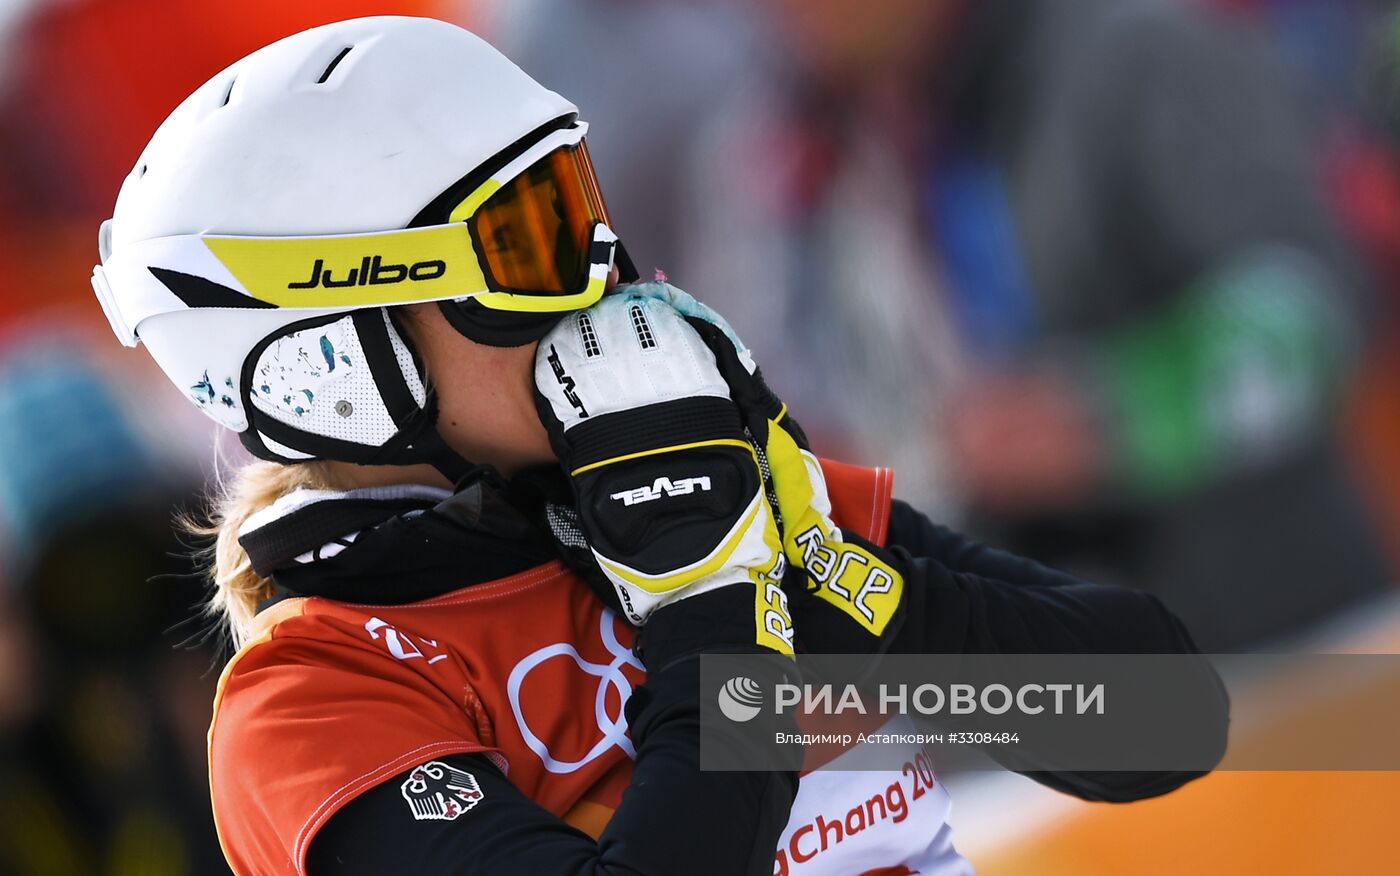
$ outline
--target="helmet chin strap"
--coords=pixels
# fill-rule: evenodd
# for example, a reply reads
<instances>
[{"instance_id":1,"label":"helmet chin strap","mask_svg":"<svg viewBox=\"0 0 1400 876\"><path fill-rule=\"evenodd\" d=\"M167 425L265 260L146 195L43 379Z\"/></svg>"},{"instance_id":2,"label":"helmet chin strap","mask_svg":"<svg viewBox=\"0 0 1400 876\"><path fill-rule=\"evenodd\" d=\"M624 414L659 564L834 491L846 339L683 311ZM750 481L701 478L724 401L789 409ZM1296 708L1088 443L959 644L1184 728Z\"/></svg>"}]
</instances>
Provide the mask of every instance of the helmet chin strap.
<instances>
[{"instance_id":1,"label":"helmet chin strap","mask_svg":"<svg viewBox=\"0 0 1400 876\"><path fill-rule=\"evenodd\" d=\"M386 405L398 428L398 433L375 454L375 463L397 465L430 464L453 484L454 492L483 479L500 481L500 477L491 466L469 461L449 445L437 428L438 408L436 390L428 383L424 404L419 406L408 391L405 380L396 360L386 361L381 357L376 361L371 358L371 368L391 373L375 373L376 383L381 389ZM419 358L407 333L401 330L392 310L388 310L389 317L405 346L411 351L416 363Z\"/></svg>"},{"instance_id":2,"label":"helmet chin strap","mask_svg":"<svg viewBox=\"0 0 1400 876\"><path fill-rule=\"evenodd\" d=\"M391 459L384 460L389 464L417 464L426 462L431 465L451 483L455 493L481 480L496 483L504 482L492 465L472 463L452 448L435 427L436 411L424 411L426 425L418 429L410 444L405 446L402 461L397 463Z\"/></svg>"}]
</instances>

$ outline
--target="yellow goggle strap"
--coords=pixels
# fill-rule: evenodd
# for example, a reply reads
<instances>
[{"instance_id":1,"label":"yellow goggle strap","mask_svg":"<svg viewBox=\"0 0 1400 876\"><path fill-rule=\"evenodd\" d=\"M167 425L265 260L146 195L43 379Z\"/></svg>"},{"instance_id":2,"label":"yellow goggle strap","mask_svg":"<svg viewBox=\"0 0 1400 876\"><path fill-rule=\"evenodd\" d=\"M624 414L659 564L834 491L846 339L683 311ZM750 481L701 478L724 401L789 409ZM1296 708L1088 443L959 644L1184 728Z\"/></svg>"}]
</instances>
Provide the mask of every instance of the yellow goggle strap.
<instances>
[{"instance_id":1,"label":"yellow goggle strap","mask_svg":"<svg viewBox=\"0 0 1400 876\"><path fill-rule=\"evenodd\" d=\"M559 146L580 143L587 128L582 123L547 137L482 184L453 210L448 224L379 232L339 235L278 237L218 235L180 235L131 243L112 255L109 241L102 247L105 261L94 270L93 285L120 340L134 346L139 323L148 317L198 306L306 308L372 307L471 297L486 307L503 311L550 313L586 308L601 298L619 244L616 234L602 222L594 227L587 284L580 293L527 295L490 291L465 221L507 180ZM159 279L157 273L182 274L206 292L197 303Z\"/></svg>"},{"instance_id":2,"label":"yellow goggle strap","mask_svg":"<svg viewBox=\"0 0 1400 876\"><path fill-rule=\"evenodd\" d=\"M139 325L145 318L198 306L303 308L359 308L472 297L495 310L547 313L586 308L601 298L617 247L617 236L601 222L595 227L591 252L599 256L590 266L587 285L581 292L567 295L522 295L489 291L465 223L366 234L285 238L189 235L154 239L130 245L94 270L93 285L118 337L128 346L136 344ZM199 286L203 293L196 302L158 277L176 275Z\"/></svg>"}]
</instances>

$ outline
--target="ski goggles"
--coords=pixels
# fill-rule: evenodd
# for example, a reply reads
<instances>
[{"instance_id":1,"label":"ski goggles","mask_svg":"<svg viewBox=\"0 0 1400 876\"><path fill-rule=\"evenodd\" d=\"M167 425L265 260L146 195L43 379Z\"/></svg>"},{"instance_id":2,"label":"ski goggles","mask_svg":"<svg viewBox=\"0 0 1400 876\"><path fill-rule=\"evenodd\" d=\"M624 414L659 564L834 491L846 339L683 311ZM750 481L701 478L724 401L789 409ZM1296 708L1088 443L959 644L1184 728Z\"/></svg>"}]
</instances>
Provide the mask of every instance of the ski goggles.
<instances>
[{"instance_id":1,"label":"ski goggles","mask_svg":"<svg viewBox=\"0 0 1400 876\"><path fill-rule=\"evenodd\" d=\"M450 210L447 223L382 232L316 236L261 237L201 234L156 238L123 246L120 253L111 253L109 219L98 236L102 263L94 269L92 285L117 336L128 346L136 346L141 321L156 315L199 307L328 309L394 306L418 302L470 299L491 310L524 313L554 313L586 308L601 298L619 249L584 141L587 124L580 122L552 131L489 174Z\"/></svg>"}]
</instances>

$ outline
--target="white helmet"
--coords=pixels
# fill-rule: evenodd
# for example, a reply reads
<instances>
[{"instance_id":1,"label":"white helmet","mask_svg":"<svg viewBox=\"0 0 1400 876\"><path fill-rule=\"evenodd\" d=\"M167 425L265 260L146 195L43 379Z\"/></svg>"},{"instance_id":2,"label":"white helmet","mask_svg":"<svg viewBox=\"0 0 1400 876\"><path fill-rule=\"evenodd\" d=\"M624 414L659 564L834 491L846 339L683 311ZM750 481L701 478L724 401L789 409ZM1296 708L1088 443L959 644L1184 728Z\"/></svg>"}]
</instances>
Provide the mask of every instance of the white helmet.
<instances>
[{"instance_id":1,"label":"white helmet","mask_svg":"<svg viewBox=\"0 0 1400 876\"><path fill-rule=\"evenodd\" d=\"M119 338L130 347L143 341L165 373L217 422L237 431L252 454L282 462L324 457L362 463L433 462L455 479L466 469L436 435L434 402L414 353L392 319L392 306L435 300L456 328L479 342L515 346L542 337L564 312L588 306L601 296L615 256L632 271L611 229L582 139L586 129L572 103L540 85L479 37L446 22L410 17L371 17L322 26L282 39L243 58L196 90L160 126L121 187L113 217L101 227L93 286Z\"/></svg>"}]
</instances>

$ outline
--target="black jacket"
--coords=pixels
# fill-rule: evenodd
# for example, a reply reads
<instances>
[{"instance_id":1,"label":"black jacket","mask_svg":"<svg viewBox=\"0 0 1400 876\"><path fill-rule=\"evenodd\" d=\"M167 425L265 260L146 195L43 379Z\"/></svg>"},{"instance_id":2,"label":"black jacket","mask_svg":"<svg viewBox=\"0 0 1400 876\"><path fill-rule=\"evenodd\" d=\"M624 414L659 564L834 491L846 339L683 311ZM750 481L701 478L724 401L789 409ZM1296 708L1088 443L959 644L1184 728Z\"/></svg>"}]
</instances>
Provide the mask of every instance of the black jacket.
<instances>
[{"instance_id":1,"label":"black jacket","mask_svg":"<svg viewBox=\"0 0 1400 876\"><path fill-rule=\"evenodd\" d=\"M307 872L316 876L363 873L768 873L796 791L798 776L788 773L700 772L697 742L699 711L697 652L726 648L723 614L731 610L722 589L670 605L649 621L644 655L649 677L628 702L626 713L637 756L630 786L602 835L596 841L531 802L484 755L458 755L443 759L475 775L486 798L469 816L452 822L407 819L400 790L407 774L377 785L345 806L318 832L307 855ZM880 640L862 646L897 653L1194 653L1189 634L1155 597L1134 591L1094 585L969 541L896 500L893 505L886 550L906 576L905 603ZM260 529L243 541L257 569L271 573L280 597L304 595L386 604L410 602L529 569L553 558L553 549L529 500L506 501L489 487L475 487L442 503L320 502ZM1039 782L1089 800L1128 801L1171 791L1198 773L1032 773ZM793 610L800 650L840 653L860 643L830 617L810 613L797 598ZM350 532L358 533L323 558L318 548ZM684 630L686 635L659 635L663 629ZM1224 691L1213 691L1224 714Z\"/></svg>"}]
</instances>

